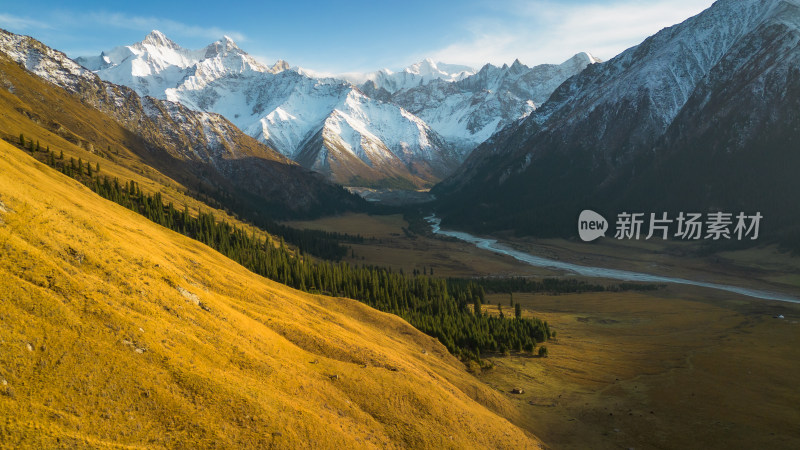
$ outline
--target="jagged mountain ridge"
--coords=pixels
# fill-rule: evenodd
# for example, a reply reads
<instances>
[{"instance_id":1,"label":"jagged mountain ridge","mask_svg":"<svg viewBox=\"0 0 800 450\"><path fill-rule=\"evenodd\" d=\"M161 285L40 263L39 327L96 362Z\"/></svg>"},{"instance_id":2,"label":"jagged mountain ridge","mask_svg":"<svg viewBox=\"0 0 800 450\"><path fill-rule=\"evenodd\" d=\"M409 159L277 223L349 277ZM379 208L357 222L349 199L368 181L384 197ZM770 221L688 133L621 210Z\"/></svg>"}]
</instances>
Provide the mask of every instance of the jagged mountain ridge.
<instances>
[{"instance_id":1,"label":"jagged mountain ridge","mask_svg":"<svg viewBox=\"0 0 800 450\"><path fill-rule=\"evenodd\" d=\"M495 133L517 120L524 119L545 102L556 88L569 78L579 73L590 65L602 62L588 53L579 53L560 65L546 64L529 67L517 60L510 66L506 65L499 67L488 64L475 74L452 83L437 80L425 85L395 93L390 99L420 117L460 150L464 156Z\"/></svg>"},{"instance_id":2,"label":"jagged mountain ridge","mask_svg":"<svg viewBox=\"0 0 800 450\"><path fill-rule=\"evenodd\" d=\"M281 61L271 69L257 62L227 37L202 50L194 51L182 49L155 30L140 43L115 49L102 55L109 63L94 66L99 77L132 87L140 93L180 103L192 109L222 114L248 134L276 149L288 157L296 159L302 150L306 167L320 168L346 166L351 173L367 182L378 182L387 177L400 177L415 186L430 184L452 171L458 163L446 143L417 118L393 105L385 105L364 95L348 82L329 78L315 79L285 68L289 65ZM349 132L346 140L339 133L334 141L319 137L337 134L329 128L346 121ZM373 120L364 110L380 111L382 117L391 116L391 120ZM349 184L351 179L323 170L329 176L342 184ZM96 62L91 58L83 58L86 63Z\"/></svg>"},{"instance_id":3,"label":"jagged mountain ridge","mask_svg":"<svg viewBox=\"0 0 800 450\"><path fill-rule=\"evenodd\" d=\"M358 208L358 202L346 193L245 134L221 115L194 111L178 103L139 96L132 89L107 82L59 52L48 47L32 38L0 30L0 52L32 74L64 90L85 105L100 111L132 133L131 139L141 140L134 146L147 163L192 188L216 195L227 196L235 192L243 204L253 211L281 216L306 216L324 213L327 209Z\"/></svg>"},{"instance_id":4,"label":"jagged mountain ridge","mask_svg":"<svg viewBox=\"0 0 800 450\"><path fill-rule=\"evenodd\" d=\"M385 68L375 72L364 74L345 74L334 77L348 81L355 85L372 84L378 89L382 89L392 94L424 85L434 81L454 82L462 80L477 73L473 67L436 62L429 58L396 72Z\"/></svg>"},{"instance_id":5,"label":"jagged mountain ridge","mask_svg":"<svg viewBox=\"0 0 800 450\"><path fill-rule=\"evenodd\" d=\"M796 139L791 125L796 98L792 97L796 68L791 65L798 47L792 47L798 29L793 24L797 1L765 0L732 1L720 0L702 14L662 31L606 63L594 65L561 85L542 107L525 120L503 131L476 150L456 174L434 190L454 204L441 203L451 224L487 231L509 228L525 234L573 236L574 219L584 207L613 211L638 206L647 210L696 207L704 211L722 208L758 208L757 197L788 225L787 215L774 205L786 201L774 185L795 186L778 166L797 161L784 142ZM777 133L755 123L781 128L783 135L773 147L763 146L776 140ZM764 38L775 33L774 27L782 27L777 43ZM748 165L760 161L763 172L748 172ZM780 73L786 85L764 82ZM721 169L712 180L705 175L716 164ZM679 191L670 192L665 186L683 186ZM694 165L699 166L693 171L680 170ZM722 123L740 126L727 129ZM743 187L755 189L748 195Z\"/></svg>"},{"instance_id":6,"label":"jagged mountain ridge","mask_svg":"<svg viewBox=\"0 0 800 450\"><path fill-rule=\"evenodd\" d=\"M596 60L587 55L573 58L560 66L546 65L528 68L519 63L499 68L488 65L476 74L470 67L423 61L400 72L384 70L368 74L343 76L339 79L322 76L301 68L289 69L283 60L270 69L254 60L227 38L198 51L184 50L155 30L140 43L105 52L99 57L78 59L103 78L130 86L139 92L182 103L190 108L222 114L247 133L307 167L321 171L340 184L371 184L402 180L406 186L424 186L449 175L475 146L512 121L526 116L562 82ZM354 82L368 80L356 88Z\"/></svg>"}]
</instances>

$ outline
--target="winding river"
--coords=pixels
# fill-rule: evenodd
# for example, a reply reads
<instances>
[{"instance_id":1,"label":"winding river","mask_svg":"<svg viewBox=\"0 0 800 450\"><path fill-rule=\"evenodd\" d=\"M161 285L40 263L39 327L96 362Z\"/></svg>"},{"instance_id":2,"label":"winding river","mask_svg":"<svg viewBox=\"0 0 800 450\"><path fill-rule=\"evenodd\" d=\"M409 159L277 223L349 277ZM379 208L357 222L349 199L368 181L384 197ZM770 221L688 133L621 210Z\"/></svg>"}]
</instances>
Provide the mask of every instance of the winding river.
<instances>
[{"instance_id":1,"label":"winding river","mask_svg":"<svg viewBox=\"0 0 800 450\"><path fill-rule=\"evenodd\" d=\"M750 289L734 286L655 275L629 271L598 267L584 266L545 258L509 248L492 239L477 237L467 233L441 229L441 219L434 214L424 218L430 225L433 233L458 239L474 245L479 248L499 254L510 256L520 261L533 266L560 270L577 275L588 277L606 278L615 280L657 283L669 283L696 286L730 292L760 299L780 301L800 304L800 298L779 293Z\"/></svg>"}]
</instances>

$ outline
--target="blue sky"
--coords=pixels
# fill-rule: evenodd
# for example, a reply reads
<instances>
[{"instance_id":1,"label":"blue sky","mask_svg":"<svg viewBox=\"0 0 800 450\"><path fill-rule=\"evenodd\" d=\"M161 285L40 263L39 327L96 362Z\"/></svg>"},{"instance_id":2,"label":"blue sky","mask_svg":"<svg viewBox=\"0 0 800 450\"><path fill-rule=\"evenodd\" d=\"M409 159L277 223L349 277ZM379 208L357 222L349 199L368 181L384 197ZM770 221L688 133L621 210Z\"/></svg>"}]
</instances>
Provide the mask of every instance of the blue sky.
<instances>
[{"instance_id":1,"label":"blue sky","mask_svg":"<svg viewBox=\"0 0 800 450\"><path fill-rule=\"evenodd\" d=\"M495 64L511 63L516 58L529 65L560 62L580 51L587 51L603 59L608 59L664 27L678 23L710 6L712 0L494 0L429 1L409 0L390 2L353 0L336 2L290 1L227 2L146 0L134 2L24 0L5 3L0 10L0 27L16 33L30 35L72 56L93 55L110 48L139 41L152 29L158 29L185 48L201 48L225 35L232 37L244 50L267 63L280 59L317 71L334 73L375 70L384 67L399 69L427 57L435 60L478 67L488 62Z\"/></svg>"}]
</instances>

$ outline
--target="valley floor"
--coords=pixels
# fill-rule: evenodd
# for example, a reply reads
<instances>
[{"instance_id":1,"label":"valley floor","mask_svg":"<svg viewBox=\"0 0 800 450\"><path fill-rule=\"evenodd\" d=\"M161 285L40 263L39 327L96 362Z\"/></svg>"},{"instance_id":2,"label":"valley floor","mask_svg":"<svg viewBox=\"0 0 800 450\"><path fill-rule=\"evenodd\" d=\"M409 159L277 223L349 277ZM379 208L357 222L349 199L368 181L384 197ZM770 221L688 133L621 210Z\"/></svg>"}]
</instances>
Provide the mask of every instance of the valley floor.
<instances>
[{"instance_id":1,"label":"valley floor","mask_svg":"<svg viewBox=\"0 0 800 450\"><path fill-rule=\"evenodd\" d=\"M510 395L526 421L517 424L535 433L554 448L731 448L757 448L790 449L800 447L800 409L800 396L796 376L800 354L800 306L776 302L744 301L725 295L699 295L691 289L668 288L656 293L593 293L561 296L514 294L514 300L521 303L527 313L546 319L558 333L556 341L548 343L549 357L544 359L517 356L490 358L496 367L478 377L489 385L506 393L517 387L525 390L523 395ZM493 295L490 302L508 304L508 295Z\"/></svg>"},{"instance_id":2,"label":"valley floor","mask_svg":"<svg viewBox=\"0 0 800 450\"><path fill-rule=\"evenodd\" d=\"M684 286L671 285L654 292L593 293L564 295L514 294L514 301L523 305L523 314L545 318L557 332L557 340L548 343L548 359L514 355L490 357L496 368L481 373L478 378L511 400L520 414L513 422L535 434L554 448L799 448L800 394L794 375L800 367L800 305L754 299L720 291ZM579 244L566 241L516 241L514 247L576 263L665 274L797 294L799 260L770 247L701 256L688 256L691 249L610 243L581 253ZM552 276L557 272L523 265L510 258L479 250L466 243L413 233L401 216L348 215L292 225L361 234L374 240L352 247L350 262L386 265L405 270L426 270L442 276L487 276L491 275ZM496 315L498 302L509 312L508 294L489 295L488 313ZM511 394L513 388L522 388L524 394Z\"/></svg>"}]
</instances>

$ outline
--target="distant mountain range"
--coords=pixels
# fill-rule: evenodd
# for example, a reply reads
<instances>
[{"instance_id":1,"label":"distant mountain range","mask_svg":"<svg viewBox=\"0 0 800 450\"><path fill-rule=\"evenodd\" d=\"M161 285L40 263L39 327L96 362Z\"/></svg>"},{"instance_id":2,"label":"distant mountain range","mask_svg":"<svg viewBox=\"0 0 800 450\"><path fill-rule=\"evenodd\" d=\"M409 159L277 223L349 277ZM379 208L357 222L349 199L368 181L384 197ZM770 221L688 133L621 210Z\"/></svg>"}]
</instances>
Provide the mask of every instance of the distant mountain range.
<instances>
[{"instance_id":1,"label":"distant mountain range","mask_svg":"<svg viewBox=\"0 0 800 450\"><path fill-rule=\"evenodd\" d=\"M3 70L0 74L2 86L37 113L36 122L103 157L116 159L135 158L185 186L187 190L233 210L257 223L267 218L307 217L361 208L361 202L355 197L247 135L221 115L193 110L180 103L140 96L130 88L104 81L60 52L50 48L35 39L0 30L0 62L18 64L25 72ZM123 148L132 153L123 158L116 153ZM17 130L9 129L1 130L14 136ZM28 85L37 87L22 90ZM117 137L111 138L111 129Z\"/></svg>"},{"instance_id":2,"label":"distant mountain range","mask_svg":"<svg viewBox=\"0 0 800 450\"><path fill-rule=\"evenodd\" d=\"M323 173L339 184L356 186L416 188L429 186L453 172L474 147L511 122L524 118L543 102L558 85L596 60L587 54L580 54L559 66L547 65L530 68L518 63L500 68L489 65L477 72L468 67L423 61L399 72L384 70L368 74L344 75L340 78L327 77L302 68L291 68L283 60L270 67L257 62L227 37L200 50L183 49L158 31L153 31L141 42L112 49L93 57L82 57L75 60L105 80L134 89L139 95L177 102L191 109L221 114L245 132L307 168Z\"/></svg>"},{"instance_id":3,"label":"distant mountain range","mask_svg":"<svg viewBox=\"0 0 800 450\"><path fill-rule=\"evenodd\" d=\"M800 26L800 3L796 0L719 0L711 8L679 25L667 28L609 61L593 65L560 85L543 105L524 120L510 126L478 147L454 175L435 188L446 224L483 231L513 230L521 234L573 236L579 211L591 208L611 214L623 211L659 212L688 210L763 213L773 235L800 243L800 209L795 198L800 189Z\"/></svg>"},{"instance_id":4,"label":"distant mountain range","mask_svg":"<svg viewBox=\"0 0 800 450\"><path fill-rule=\"evenodd\" d=\"M284 212L313 212L354 204L310 171L320 172L340 185L416 189L444 180L433 189L444 224L484 232L510 231L528 235L573 237L576 216L587 207L611 216L623 210L763 213L765 233L800 246L800 211L794 198L800 190L800 146L800 0L720 0L703 13L664 30L604 63L583 52L558 65L525 66L518 61L502 67L487 65L479 70L425 60L404 70L326 77L281 61L269 67L255 60L227 37L200 50L185 50L155 30L141 42L74 61L30 38L1 33L0 50L27 69L109 115L145 141L150 160L161 154L161 166L201 186L214 186L223 200L247 198L249 203L274 202Z\"/></svg>"}]
</instances>

